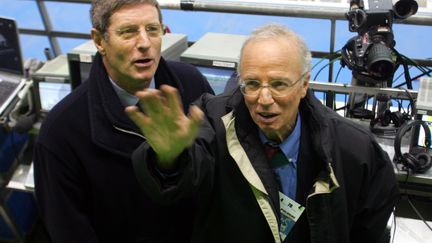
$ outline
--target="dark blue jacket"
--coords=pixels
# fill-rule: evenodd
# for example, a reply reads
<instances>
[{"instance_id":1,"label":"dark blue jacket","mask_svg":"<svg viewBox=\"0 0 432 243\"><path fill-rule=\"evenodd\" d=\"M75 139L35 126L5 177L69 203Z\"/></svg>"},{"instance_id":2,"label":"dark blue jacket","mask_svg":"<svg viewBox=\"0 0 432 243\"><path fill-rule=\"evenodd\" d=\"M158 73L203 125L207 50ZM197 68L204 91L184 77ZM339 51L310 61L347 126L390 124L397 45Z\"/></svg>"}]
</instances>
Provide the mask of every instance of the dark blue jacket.
<instances>
[{"instance_id":1,"label":"dark blue jacket","mask_svg":"<svg viewBox=\"0 0 432 243\"><path fill-rule=\"evenodd\" d=\"M174 207L164 207L154 204L139 186L134 174L130 157L132 152L145 140L138 129L126 115L118 97L113 89L99 55L96 55L89 78L54 108L44 121L34 148L35 193L42 218L53 242L63 243L110 242L187 242L190 235L193 205L188 199L184 200ZM187 111L190 103L205 92L213 92L208 83L198 70L190 65L161 59L155 76L156 86L167 84L176 87L181 95L185 111Z\"/></svg>"}]
</instances>

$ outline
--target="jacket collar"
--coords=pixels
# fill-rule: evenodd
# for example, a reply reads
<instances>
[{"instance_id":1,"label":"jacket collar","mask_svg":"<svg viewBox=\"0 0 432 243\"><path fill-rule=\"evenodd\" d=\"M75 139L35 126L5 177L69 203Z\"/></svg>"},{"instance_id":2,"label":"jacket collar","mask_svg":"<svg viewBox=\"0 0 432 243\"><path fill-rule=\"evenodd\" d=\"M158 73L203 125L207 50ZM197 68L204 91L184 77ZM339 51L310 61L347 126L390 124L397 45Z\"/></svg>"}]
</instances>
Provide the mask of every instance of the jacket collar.
<instances>
[{"instance_id":1,"label":"jacket collar","mask_svg":"<svg viewBox=\"0 0 432 243\"><path fill-rule=\"evenodd\" d=\"M316 151L318 155L311 157L315 160L310 162L323 164L314 164L317 169L318 175L314 174L316 182L309 196L317 195L330 192L339 187L338 183L333 172L331 152L332 148L332 138L329 126L329 117L334 116L334 112L321 104L315 97L312 90L308 90L307 94L300 103L299 110L302 114L304 129L307 129L307 136L310 140L314 149L300 148L306 152L311 151ZM243 149L249 159L248 160L256 174L253 180L248 179L254 187L261 190L264 188L266 193L270 198L269 202L275 213L277 220L279 220L278 215L279 204L278 187L275 178L265 155L263 146L258 150L256 144L260 144L257 127L253 121L245 104L243 96L239 89L235 89L229 99L225 108L228 114L234 114L231 119L235 119L235 134ZM237 157L236 162L244 160L241 154ZM257 175L261 183L255 183ZM243 175L252 170L244 170ZM300 201L304 202L306 198L302 197ZM300 160L305 159L311 159L303 156ZM228 140L227 134L227 143L233 142ZM303 135L301 139L306 139ZM230 143L226 145L230 148ZM270 220L269 224L274 221ZM227 124L229 122L223 121Z\"/></svg>"},{"instance_id":2,"label":"jacket collar","mask_svg":"<svg viewBox=\"0 0 432 243\"><path fill-rule=\"evenodd\" d=\"M300 101L299 109L305 122L310 129L311 137L315 138L313 142L314 147L322 159L328 163L331 163L332 157L331 158L332 141L334 141L329 130L329 124L328 115L332 116L331 112L328 107L323 106L319 100L314 95L313 91L309 89L305 97ZM236 131L243 131L245 136L256 133L257 129L244 102L244 99L238 87L233 92L227 103L226 108L227 113L234 109L234 114L237 120L236 124L241 124ZM241 138L242 134L238 136Z\"/></svg>"},{"instance_id":3,"label":"jacket collar","mask_svg":"<svg viewBox=\"0 0 432 243\"><path fill-rule=\"evenodd\" d=\"M278 199L274 193L277 192L277 186L269 187L270 183L271 182L275 181L272 171L269 167L266 159L263 155L263 151L259 150L259 141L253 136L248 136L242 140L237 136L244 133L242 132L237 124L237 119L233 114L233 110L222 117L222 118L226 131L226 136L227 146L229 153L234 160L244 177L248 182L260 208L270 228L276 242L280 242L279 229L279 208ZM250 146L250 142L258 144L254 146Z\"/></svg>"},{"instance_id":4,"label":"jacket collar","mask_svg":"<svg viewBox=\"0 0 432 243\"><path fill-rule=\"evenodd\" d=\"M124 108L118 96L115 92L111 84L107 73L102 61L101 55L97 53L94 59L87 82L89 82L88 100L91 136L94 143L108 150L121 155L129 157L135 148L142 142L144 138L138 128L128 117L124 112ZM167 84L178 88L181 94L183 88L177 78L168 67L164 59L162 57L155 75L155 84L157 89L162 84Z\"/></svg>"},{"instance_id":5,"label":"jacket collar","mask_svg":"<svg viewBox=\"0 0 432 243\"><path fill-rule=\"evenodd\" d=\"M226 111L232 111L235 119L235 131L236 135L248 157L250 158L249 160L260 179L265 189L271 200L271 204L276 213L279 206L278 183L275 178L273 170L270 167L270 165L264 151L264 148L258 134L258 129L251 116L245 104L243 95L241 93L238 87L232 94L229 99L226 106Z\"/></svg>"},{"instance_id":6,"label":"jacket collar","mask_svg":"<svg viewBox=\"0 0 432 243\"><path fill-rule=\"evenodd\" d=\"M317 158L319 158L323 163L327 175L331 173L330 169L332 162L332 157L333 137L329 127L329 116L335 116L334 112L322 104L315 96L312 90L308 90L306 96L300 101L299 110L302 115L303 121L307 128L312 141L313 148L318 154ZM243 96L238 88L234 90L225 107L227 112L233 110L236 121L236 131L238 134L238 138L241 142L254 143L259 142L257 127L253 121L245 104ZM265 152L260 151L247 151L249 154L253 154L253 156L259 156ZM268 184L265 189L269 189L271 194L274 182L270 181L269 186ZM247 150L247 145L245 149Z\"/></svg>"},{"instance_id":7,"label":"jacket collar","mask_svg":"<svg viewBox=\"0 0 432 243\"><path fill-rule=\"evenodd\" d=\"M332 162L332 157L331 152L333 145L334 140L329 126L329 117L336 115L329 107L323 106L321 102L316 98L312 90L309 89L305 97L301 101L299 106L299 110L309 129L311 134L313 145L320 158L324 160L326 163L331 164Z\"/></svg>"}]
</instances>

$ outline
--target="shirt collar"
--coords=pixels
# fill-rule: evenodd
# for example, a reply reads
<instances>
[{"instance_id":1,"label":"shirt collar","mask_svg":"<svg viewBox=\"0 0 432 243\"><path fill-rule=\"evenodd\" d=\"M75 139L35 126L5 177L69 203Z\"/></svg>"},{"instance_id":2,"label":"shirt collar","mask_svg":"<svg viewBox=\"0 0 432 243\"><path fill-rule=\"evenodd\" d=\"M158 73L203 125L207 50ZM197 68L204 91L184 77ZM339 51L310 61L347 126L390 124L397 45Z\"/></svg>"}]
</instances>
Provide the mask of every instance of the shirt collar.
<instances>
[{"instance_id":1,"label":"shirt collar","mask_svg":"<svg viewBox=\"0 0 432 243\"><path fill-rule=\"evenodd\" d=\"M135 96L129 93L118 85L110 76L109 79L111 83L114 90L118 96L121 102L124 107L129 106L135 105L138 103L139 99ZM155 86L155 84L154 77L153 77L150 83L149 89L150 88L154 88Z\"/></svg>"},{"instance_id":2,"label":"shirt collar","mask_svg":"<svg viewBox=\"0 0 432 243\"><path fill-rule=\"evenodd\" d=\"M299 145L301 132L301 116L299 111L297 116L296 123L296 124L293 130L289 136L281 143L275 145L280 147L280 148L287 158L291 159L295 162L296 161L299 149ZM265 143L275 144L267 138L261 130L259 130L259 136L264 145Z\"/></svg>"}]
</instances>

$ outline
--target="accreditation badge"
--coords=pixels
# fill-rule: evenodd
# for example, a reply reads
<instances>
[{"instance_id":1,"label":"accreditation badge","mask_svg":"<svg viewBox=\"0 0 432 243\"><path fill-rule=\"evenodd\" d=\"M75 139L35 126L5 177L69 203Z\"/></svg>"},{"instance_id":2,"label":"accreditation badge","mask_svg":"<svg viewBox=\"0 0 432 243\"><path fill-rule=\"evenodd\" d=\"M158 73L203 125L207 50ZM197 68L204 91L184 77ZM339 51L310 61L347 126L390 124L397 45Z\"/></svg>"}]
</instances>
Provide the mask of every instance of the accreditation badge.
<instances>
[{"instance_id":1,"label":"accreditation badge","mask_svg":"<svg viewBox=\"0 0 432 243\"><path fill-rule=\"evenodd\" d=\"M297 221L299 219L305 208L304 207L285 195L284 193L279 192L280 206L281 215L280 224L280 236L282 240L283 242Z\"/></svg>"}]
</instances>

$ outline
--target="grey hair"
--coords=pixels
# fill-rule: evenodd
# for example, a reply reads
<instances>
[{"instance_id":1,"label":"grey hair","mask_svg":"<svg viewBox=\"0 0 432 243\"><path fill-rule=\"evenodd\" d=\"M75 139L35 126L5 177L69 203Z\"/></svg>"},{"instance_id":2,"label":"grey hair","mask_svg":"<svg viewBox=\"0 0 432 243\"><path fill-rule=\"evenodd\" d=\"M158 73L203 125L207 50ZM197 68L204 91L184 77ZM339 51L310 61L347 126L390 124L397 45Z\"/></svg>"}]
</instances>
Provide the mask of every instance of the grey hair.
<instances>
[{"instance_id":1,"label":"grey hair","mask_svg":"<svg viewBox=\"0 0 432 243\"><path fill-rule=\"evenodd\" d=\"M251 34L246 40L243 45L240 52L240 57L239 64L243 61L241 60L245 46L249 43L254 41L268 39L272 39L276 37L282 37L288 40L293 41L297 44L300 58L304 68L302 73L310 72L311 66L311 60L312 58L311 53L305 41L298 34L284 26L283 25L271 23L272 24L267 24L258 28L254 30ZM240 65L238 65L236 70L240 76Z\"/></svg>"},{"instance_id":2,"label":"grey hair","mask_svg":"<svg viewBox=\"0 0 432 243\"><path fill-rule=\"evenodd\" d=\"M149 4L155 6L157 10L159 15L159 20L162 24L162 16L159 4L156 0L91 0L90 16L93 28L97 29L101 33L102 33L105 39L109 38L108 37L107 30L110 24L110 19L113 13L117 10L123 7L128 5L145 4Z\"/></svg>"}]
</instances>

